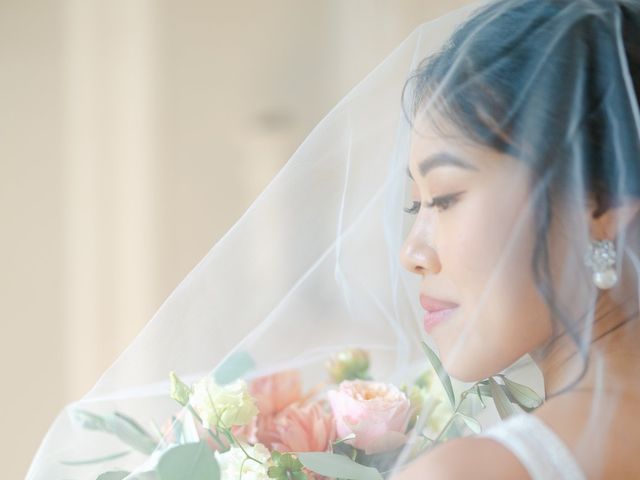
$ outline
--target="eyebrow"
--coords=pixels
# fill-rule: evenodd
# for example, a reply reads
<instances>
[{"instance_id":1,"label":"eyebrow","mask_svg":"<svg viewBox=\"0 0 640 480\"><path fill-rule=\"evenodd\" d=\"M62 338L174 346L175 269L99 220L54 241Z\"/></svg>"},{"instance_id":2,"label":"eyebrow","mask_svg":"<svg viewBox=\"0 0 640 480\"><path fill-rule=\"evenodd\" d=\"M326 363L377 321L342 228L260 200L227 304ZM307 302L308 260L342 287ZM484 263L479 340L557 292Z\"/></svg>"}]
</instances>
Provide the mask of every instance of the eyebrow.
<instances>
[{"instance_id":1,"label":"eyebrow","mask_svg":"<svg viewBox=\"0 0 640 480\"><path fill-rule=\"evenodd\" d=\"M423 177L432 169L442 166L456 166L460 168L471 170L478 170L476 167L458 157L446 152L439 152L426 158L419 164L418 169L422 177ZM409 177L413 180L409 167L406 170Z\"/></svg>"}]
</instances>

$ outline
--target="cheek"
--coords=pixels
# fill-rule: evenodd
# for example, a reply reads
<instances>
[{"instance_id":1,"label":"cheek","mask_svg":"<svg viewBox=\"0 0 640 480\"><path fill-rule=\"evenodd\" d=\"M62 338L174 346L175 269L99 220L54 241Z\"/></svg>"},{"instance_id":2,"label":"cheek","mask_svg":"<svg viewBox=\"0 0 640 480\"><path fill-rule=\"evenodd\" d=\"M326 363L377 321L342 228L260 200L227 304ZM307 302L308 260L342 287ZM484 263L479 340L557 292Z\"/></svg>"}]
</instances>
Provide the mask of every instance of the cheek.
<instances>
[{"instance_id":1,"label":"cheek","mask_svg":"<svg viewBox=\"0 0 640 480\"><path fill-rule=\"evenodd\" d=\"M441 214L439 220L437 228L437 250L442 261L443 269L449 274L456 277L460 277L460 287L471 284L463 280L470 275L483 281L481 287L485 285L490 275L496 271L512 231L513 222L518 216L513 212L508 211L504 208L488 207L496 204L479 193L464 200L450 211Z\"/></svg>"},{"instance_id":2,"label":"cheek","mask_svg":"<svg viewBox=\"0 0 640 480\"><path fill-rule=\"evenodd\" d=\"M455 216L441 217L438 226L438 252L442 266L441 274L454 286L461 309L453 328L440 337L445 355L443 359L454 376L464 381L475 381L497 373L525 354L531 352L547 339L551 333L547 310L536 290L531 266L534 238L532 216L524 209L508 204L498 207L485 208L496 203L470 202L465 205L461 202Z\"/></svg>"},{"instance_id":3,"label":"cheek","mask_svg":"<svg viewBox=\"0 0 640 480\"><path fill-rule=\"evenodd\" d=\"M492 191L483 196L479 194L460 203L449 215L441 215L438 227L438 250L442 264L443 272L456 286L457 291L468 315L478 313L478 320L486 326L490 324L498 328L508 330L519 328L539 317L540 309L539 297L534 283L531 264L534 242L534 235L532 215L522 203L521 197L504 201L496 198ZM491 328L486 331L488 335L496 335L495 331ZM531 312L530 318L524 317L523 312Z\"/></svg>"}]
</instances>

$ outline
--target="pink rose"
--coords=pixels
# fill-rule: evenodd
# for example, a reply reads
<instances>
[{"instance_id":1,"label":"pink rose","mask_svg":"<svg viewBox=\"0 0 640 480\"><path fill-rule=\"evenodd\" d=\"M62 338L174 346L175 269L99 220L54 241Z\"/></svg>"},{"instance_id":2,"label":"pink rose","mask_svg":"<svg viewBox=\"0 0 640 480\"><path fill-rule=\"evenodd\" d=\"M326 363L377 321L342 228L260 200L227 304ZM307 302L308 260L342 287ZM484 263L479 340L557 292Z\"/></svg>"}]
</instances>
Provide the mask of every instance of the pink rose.
<instances>
[{"instance_id":1,"label":"pink rose","mask_svg":"<svg viewBox=\"0 0 640 480\"><path fill-rule=\"evenodd\" d=\"M409 400L403 392L393 385L378 382L359 380L341 382L337 390L328 391L328 396L335 418L338 437L343 438L351 434L355 434L355 438L346 442L357 448L363 450L367 454L378 453L395 449L401 446L406 440L405 434L411 414L411 408Z\"/></svg>"},{"instance_id":2,"label":"pink rose","mask_svg":"<svg viewBox=\"0 0 640 480\"><path fill-rule=\"evenodd\" d=\"M257 378L251 381L248 387L249 394L255 399L258 409L261 415L272 415L277 413L289 405L301 399L301 380L299 372L294 370L289 370Z\"/></svg>"},{"instance_id":3,"label":"pink rose","mask_svg":"<svg viewBox=\"0 0 640 480\"><path fill-rule=\"evenodd\" d=\"M325 408L321 402L315 402L303 405L296 403L290 405L275 416L261 416L258 420L258 440L273 449L283 452L310 451L327 451L330 445L335 439L336 435L334 419L330 412Z\"/></svg>"}]
</instances>

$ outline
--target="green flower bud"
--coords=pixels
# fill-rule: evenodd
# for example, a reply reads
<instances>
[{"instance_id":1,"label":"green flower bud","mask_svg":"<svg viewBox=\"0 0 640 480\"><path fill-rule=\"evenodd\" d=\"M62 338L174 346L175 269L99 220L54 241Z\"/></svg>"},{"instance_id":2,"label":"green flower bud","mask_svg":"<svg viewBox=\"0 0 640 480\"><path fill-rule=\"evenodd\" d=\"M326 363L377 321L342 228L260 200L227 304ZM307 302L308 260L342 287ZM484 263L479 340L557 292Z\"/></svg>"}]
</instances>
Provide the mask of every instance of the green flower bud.
<instances>
[{"instance_id":1,"label":"green flower bud","mask_svg":"<svg viewBox=\"0 0 640 480\"><path fill-rule=\"evenodd\" d=\"M338 354L329 360L326 365L332 379L335 383L339 383L345 380L361 379L366 380L370 379L368 372L370 362L368 353L364 350L360 349L348 349Z\"/></svg>"},{"instance_id":2,"label":"green flower bud","mask_svg":"<svg viewBox=\"0 0 640 480\"><path fill-rule=\"evenodd\" d=\"M177 401L180 405L185 406L188 404L192 391L185 383L180 380L174 371L170 372L171 387L170 394L171 398Z\"/></svg>"}]
</instances>

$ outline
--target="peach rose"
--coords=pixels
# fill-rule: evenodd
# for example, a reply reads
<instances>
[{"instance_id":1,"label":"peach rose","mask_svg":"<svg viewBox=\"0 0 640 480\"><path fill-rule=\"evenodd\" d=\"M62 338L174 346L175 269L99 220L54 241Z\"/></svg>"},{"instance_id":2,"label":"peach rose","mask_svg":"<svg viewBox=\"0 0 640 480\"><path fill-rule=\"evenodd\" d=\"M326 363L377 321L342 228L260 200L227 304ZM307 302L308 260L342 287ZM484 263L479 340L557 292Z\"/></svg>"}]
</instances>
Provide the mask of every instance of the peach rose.
<instances>
[{"instance_id":1,"label":"peach rose","mask_svg":"<svg viewBox=\"0 0 640 480\"><path fill-rule=\"evenodd\" d=\"M249 383L249 393L255 400L261 415L272 415L277 413L289 405L301 399L301 380L299 372L294 370L289 370L272 374L254 379Z\"/></svg>"},{"instance_id":2,"label":"peach rose","mask_svg":"<svg viewBox=\"0 0 640 480\"><path fill-rule=\"evenodd\" d=\"M336 437L335 423L331 412L327 410L320 401L307 404L293 403L274 416L261 416L258 420L258 440L273 449L283 452L310 451L326 451Z\"/></svg>"},{"instance_id":3,"label":"peach rose","mask_svg":"<svg viewBox=\"0 0 640 480\"><path fill-rule=\"evenodd\" d=\"M394 385L371 381L355 380L341 382L337 390L328 391L328 396L335 419L338 437L343 438L355 433L355 438L347 441L351 445L370 454L392 450L401 446L406 440L405 434L411 415L411 408L409 400L405 394Z\"/></svg>"}]
</instances>

